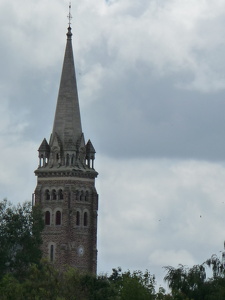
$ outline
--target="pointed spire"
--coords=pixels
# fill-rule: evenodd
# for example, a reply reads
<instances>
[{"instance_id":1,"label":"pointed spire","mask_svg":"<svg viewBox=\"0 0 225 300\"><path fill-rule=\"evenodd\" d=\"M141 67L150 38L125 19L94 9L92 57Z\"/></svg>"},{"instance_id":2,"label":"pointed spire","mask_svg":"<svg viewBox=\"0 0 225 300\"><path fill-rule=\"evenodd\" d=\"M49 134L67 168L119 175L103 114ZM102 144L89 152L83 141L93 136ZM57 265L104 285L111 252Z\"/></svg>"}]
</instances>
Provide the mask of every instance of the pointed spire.
<instances>
[{"instance_id":1,"label":"pointed spire","mask_svg":"<svg viewBox=\"0 0 225 300\"><path fill-rule=\"evenodd\" d=\"M40 152L49 152L50 150L49 145L46 139L47 138L44 138L38 150Z\"/></svg>"},{"instance_id":2,"label":"pointed spire","mask_svg":"<svg viewBox=\"0 0 225 300\"><path fill-rule=\"evenodd\" d=\"M70 22L72 17L69 11L69 25L67 35L67 41L62 71L57 103L53 128L52 136L54 139L54 135L57 134L63 146L70 140L74 143L81 137L82 131L79 104L76 79L74 60L73 56L72 41L72 35L71 31Z\"/></svg>"},{"instance_id":3,"label":"pointed spire","mask_svg":"<svg viewBox=\"0 0 225 300\"><path fill-rule=\"evenodd\" d=\"M82 129L79 104L76 78L72 44L71 20L72 18L70 10L71 8L71 4L69 7L69 25L67 33L67 39L61 77L56 108L53 128L49 143L44 139L38 150L39 152L39 166L35 173L37 174L48 171L53 171L57 168L67 172L76 170L76 172L92 172L92 175L96 177L97 173L94 169L95 150L90 140L85 146L85 141Z\"/></svg>"}]
</instances>

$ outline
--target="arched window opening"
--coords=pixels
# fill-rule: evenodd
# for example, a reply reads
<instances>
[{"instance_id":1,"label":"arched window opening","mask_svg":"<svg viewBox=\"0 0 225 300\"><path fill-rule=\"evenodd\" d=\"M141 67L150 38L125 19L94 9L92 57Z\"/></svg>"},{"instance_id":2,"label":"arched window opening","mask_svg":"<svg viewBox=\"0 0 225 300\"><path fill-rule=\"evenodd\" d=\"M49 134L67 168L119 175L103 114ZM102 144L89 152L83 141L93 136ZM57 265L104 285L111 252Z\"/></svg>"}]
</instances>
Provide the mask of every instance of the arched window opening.
<instances>
[{"instance_id":1,"label":"arched window opening","mask_svg":"<svg viewBox=\"0 0 225 300\"><path fill-rule=\"evenodd\" d=\"M45 225L50 225L50 213L51 212L47 211L45 213Z\"/></svg>"},{"instance_id":2,"label":"arched window opening","mask_svg":"<svg viewBox=\"0 0 225 300\"><path fill-rule=\"evenodd\" d=\"M59 200L63 200L63 192L61 188L58 193L58 198Z\"/></svg>"},{"instance_id":3,"label":"arched window opening","mask_svg":"<svg viewBox=\"0 0 225 300\"><path fill-rule=\"evenodd\" d=\"M88 213L86 212L84 212L84 217L83 222L84 226L88 226Z\"/></svg>"},{"instance_id":4,"label":"arched window opening","mask_svg":"<svg viewBox=\"0 0 225 300\"><path fill-rule=\"evenodd\" d=\"M80 196L80 201L82 201L84 197L84 195L83 191L81 191Z\"/></svg>"},{"instance_id":5,"label":"arched window opening","mask_svg":"<svg viewBox=\"0 0 225 300\"><path fill-rule=\"evenodd\" d=\"M51 245L50 248L50 261L53 262L54 260L54 245Z\"/></svg>"},{"instance_id":6,"label":"arched window opening","mask_svg":"<svg viewBox=\"0 0 225 300\"><path fill-rule=\"evenodd\" d=\"M45 191L45 198L46 200L50 200L50 193L48 189Z\"/></svg>"},{"instance_id":7,"label":"arched window opening","mask_svg":"<svg viewBox=\"0 0 225 300\"><path fill-rule=\"evenodd\" d=\"M59 153L56 153L56 159L58 162L59 158Z\"/></svg>"},{"instance_id":8,"label":"arched window opening","mask_svg":"<svg viewBox=\"0 0 225 300\"><path fill-rule=\"evenodd\" d=\"M89 199L89 195L88 190L85 194L85 201L88 201Z\"/></svg>"},{"instance_id":9,"label":"arched window opening","mask_svg":"<svg viewBox=\"0 0 225 300\"><path fill-rule=\"evenodd\" d=\"M76 200L79 200L79 194L80 194L78 190L76 192Z\"/></svg>"},{"instance_id":10,"label":"arched window opening","mask_svg":"<svg viewBox=\"0 0 225 300\"><path fill-rule=\"evenodd\" d=\"M86 158L85 162L88 167L90 167L90 162L89 164L90 160Z\"/></svg>"},{"instance_id":11,"label":"arched window opening","mask_svg":"<svg viewBox=\"0 0 225 300\"><path fill-rule=\"evenodd\" d=\"M40 166L41 168L44 164L44 158L43 153L40 157Z\"/></svg>"},{"instance_id":12,"label":"arched window opening","mask_svg":"<svg viewBox=\"0 0 225 300\"><path fill-rule=\"evenodd\" d=\"M71 165L74 165L74 153L71 158Z\"/></svg>"},{"instance_id":13,"label":"arched window opening","mask_svg":"<svg viewBox=\"0 0 225 300\"><path fill-rule=\"evenodd\" d=\"M91 165L92 169L94 169L94 159L91 160L92 164Z\"/></svg>"},{"instance_id":14,"label":"arched window opening","mask_svg":"<svg viewBox=\"0 0 225 300\"><path fill-rule=\"evenodd\" d=\"M57 198L56 190L54 188L52 191L52 200L56 200Z\"/></svg>"},{"instance_id":15,"label":"arched window opening","mask_svg":"<svg viewBox=\"0 0 225 300\"><path fill-rule=\"evenodd\" d=\"M76 225L79 226L80 226L80 213L78 210L76 213Z\"/></svg>"},{"instance_id":16,"label":"arched window opening","mask_svg":"<svg viewBox=\"0 0 225 300\"><path fill-rule=\"evenodd\" d=\"M61 225L61 213L62 212L58 211L56 213L56 225Z\"/></svg>"},{"instance_id":17,"label":"arched window opening","mask_svg":"<svg viewBox=\"0 0 225 300\"><path fill-rule=\"evenodd\" d=\"M66 166L69 166L69 160L70 158L68 153L66 156Z\"/></svg>"}]
</instances>

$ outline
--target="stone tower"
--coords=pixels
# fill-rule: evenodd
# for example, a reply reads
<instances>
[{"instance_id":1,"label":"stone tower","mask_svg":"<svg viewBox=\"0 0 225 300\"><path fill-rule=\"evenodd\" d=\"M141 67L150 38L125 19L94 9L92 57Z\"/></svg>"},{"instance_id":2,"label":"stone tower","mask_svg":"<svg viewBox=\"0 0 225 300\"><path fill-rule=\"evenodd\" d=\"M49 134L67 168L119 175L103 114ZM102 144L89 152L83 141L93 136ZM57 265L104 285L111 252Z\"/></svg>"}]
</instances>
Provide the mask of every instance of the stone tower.
<instances>
[{"instance_id":1,"label":"stone tower","mask_svg":"<svg viewBox=\"0 0 225 300\"><path fill-rule=\"evenodd\" d=\"M67 265L78 268L79 270L96 273L97 261L97 223L98 195L95 186L95 179L98 174L94 168L95 150L90 140L86 144L82 130L79 105L76 79L72 45L72 36L70 24L69 25L67 35L67 40L61 78L52 133L49 142L44 138L38 150L39 154L39 165L35 173L37 177L37 185L35 191L35 204L40 204L43 210L44 215L45 227L42 234L43 242L42 248L43 256L47 258L54 263L56 267L62 269Z\"/></svg>"}]
</instances>

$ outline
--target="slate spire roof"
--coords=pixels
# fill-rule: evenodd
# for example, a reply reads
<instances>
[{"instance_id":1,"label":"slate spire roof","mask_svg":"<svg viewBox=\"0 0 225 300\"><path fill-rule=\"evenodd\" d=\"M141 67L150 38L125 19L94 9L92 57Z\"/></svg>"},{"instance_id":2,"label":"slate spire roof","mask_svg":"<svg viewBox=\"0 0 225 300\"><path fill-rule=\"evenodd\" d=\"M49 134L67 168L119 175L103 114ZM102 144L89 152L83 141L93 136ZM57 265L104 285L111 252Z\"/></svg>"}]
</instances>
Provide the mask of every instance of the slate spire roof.
<instances>
[{"instance_id":1,"label":"slate spire roof","mask_svg":"<svg viewBox=\"0 0 225 300\"><path fill-rule=\"evenodd\" d=\"M48 143L46 139L44 138L38 150L40 152L49 152L50 150L49 144Z\"/></svg>"},{"instance_id":2,"label":"slate spire roof","mask_svg":"<svg viewBox=\"0 0 225 300\"><path fill-rule=\"evenodd\" d=\"M38 150L39 152L39 166L35 173L39 174L51 171L59 170L67 172L69 170L72 172L85 172L92 173L92 176L96 177L98 173L94 170L95 150L90 140L85 146L85 142L84 135L82 131L80 112L74 62L72 44L72 35L71 28L69 23L66 46L61 77L55 114L53 128L49 143L49 145L45 138Z\"/></svg>"},{"instance_id":3,"label":"slate spire roof","mask_svg":"<svg viewBox=\"0 0 225 300\"><path fill-rule=\"evenodd\" d=\"M71 142L75 144L82 134L82 130L80 113L78 97L77 84L76 80L74 60L73 56L71 27L69 25L67 35L67 42L65 52L60 85L58 95L57 104L52 134L53 139L56 133L61 142L63 146ZM51 140L50 145L51 147Z\"/></svg>"}]
</instances>

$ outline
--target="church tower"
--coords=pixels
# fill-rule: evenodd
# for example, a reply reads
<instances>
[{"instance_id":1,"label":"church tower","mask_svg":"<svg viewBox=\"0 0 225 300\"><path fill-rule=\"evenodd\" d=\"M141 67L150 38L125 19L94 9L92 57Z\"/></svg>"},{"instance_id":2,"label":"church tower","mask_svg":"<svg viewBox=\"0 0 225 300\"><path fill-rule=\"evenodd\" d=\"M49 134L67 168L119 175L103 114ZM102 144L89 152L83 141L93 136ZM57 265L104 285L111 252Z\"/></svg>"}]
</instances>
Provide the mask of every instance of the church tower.
<instances>
[{"instance_id":1,"label":"church tower","mask_svg":"<svg viewBox=\"0 0 225 300\"><path fill-rule=\"evenodd\" d=\"M90 140L86 144L82 130L77 88L74 61L73 56L71 27L69 23L65 53L58 96L53 128L49 142L44 138L38 150L39 154L39 165L35 173L37 177L37 185L35 191L35 204L40 204L43 210L45 226L42 234L43 244L42 246L43 256L47 258L59 269L63 269L65 265L71 266L87 272L96 273L97 261L97 223L98 195L95 186L95 179L98 174L94 168L95 150Z\"/></svg>"}]
</instances>

